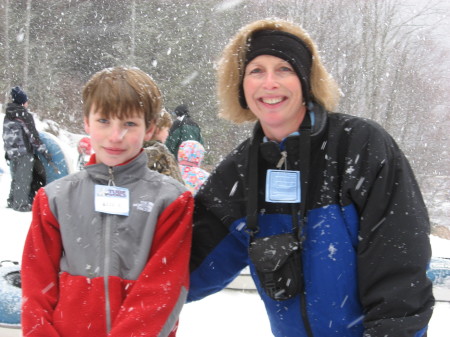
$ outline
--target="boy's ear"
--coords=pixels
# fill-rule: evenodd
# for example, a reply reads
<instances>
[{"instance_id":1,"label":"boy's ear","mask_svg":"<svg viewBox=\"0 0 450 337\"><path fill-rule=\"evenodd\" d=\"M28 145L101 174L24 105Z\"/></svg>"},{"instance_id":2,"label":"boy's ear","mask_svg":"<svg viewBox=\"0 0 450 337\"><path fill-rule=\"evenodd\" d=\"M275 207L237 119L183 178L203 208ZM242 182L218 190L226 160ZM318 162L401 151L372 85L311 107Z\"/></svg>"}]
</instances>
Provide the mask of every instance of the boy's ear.
<instances>
[{"instance_id":1,"label":"boy's ear","mask_svg":"<svg viewBox=\"0 0 450 337\"><path fill-rule=\"evenodd\" d=\"M144 141L148 141L152 139L153 136L156 129L156 123L152 122L148 128L145 133L144 140Z\"/></svg>"},{"instance_id":2,"label":"boy's ear","mask_svg":"<svg viewBox=\"0 0 450 337\"><path fill-rule=\"evenodd\" d=\"M84 129L85 131L89 136L90 132L89 121L87 117L85 117L83 118L84 122Z\"/></svg>"}]
</instances>

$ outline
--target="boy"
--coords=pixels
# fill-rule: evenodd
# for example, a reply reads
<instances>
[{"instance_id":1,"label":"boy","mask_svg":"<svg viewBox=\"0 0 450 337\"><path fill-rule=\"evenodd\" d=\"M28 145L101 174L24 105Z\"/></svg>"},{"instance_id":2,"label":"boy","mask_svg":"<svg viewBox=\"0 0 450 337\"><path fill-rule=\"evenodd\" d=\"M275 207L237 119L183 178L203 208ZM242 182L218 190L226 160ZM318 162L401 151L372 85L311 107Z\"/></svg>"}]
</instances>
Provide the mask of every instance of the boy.
<instances>
[{"instance_id":1,"label":"boy","mask_svg":"<svg viewBox=\"0 0 450 337\"><path fill-rule=\"evenodd\" d=\"M22 325L24 336L174 336L180 310L185 300L188 287L188 265L191 240L193 202L191 194L179 183L147 168L147 156L142 149L142 143L152 137L156 117L161 108L161 93L148 75L136 68L118 67L97 72L83 88L83 106L85 130L90 136L94 153L84 170L56 181L39 190L33 206L33 218L24 249L22 265L23 310Z\"/></svg>"}]
</instances>

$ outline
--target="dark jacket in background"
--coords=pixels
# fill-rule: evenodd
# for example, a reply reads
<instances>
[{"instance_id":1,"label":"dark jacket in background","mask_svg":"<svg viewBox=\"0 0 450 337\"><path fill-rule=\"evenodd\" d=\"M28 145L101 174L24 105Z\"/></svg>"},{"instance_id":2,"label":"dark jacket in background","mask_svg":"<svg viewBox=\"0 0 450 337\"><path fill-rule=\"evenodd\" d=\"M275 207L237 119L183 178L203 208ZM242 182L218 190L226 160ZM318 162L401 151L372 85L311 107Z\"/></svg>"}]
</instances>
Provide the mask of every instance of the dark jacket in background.
<instances>
[{"instance_id":1,"label":"dark jacket in background","mask_svg":"<svg viewBox=\"0 0 450 337\"><path fill-rule=\"evenodd\" d=\"M9 160L17 156L22 156L26 154L32 154L35 150L38 152L45 153L47 149L40 139L38 131L37 131L33 117L24 106L14 103L8 103L3 125L3 136L5 153L6 159Z\"/></svg>"},{"instance_id":2,"label":"dark jacket in background","mask_svg":"<svg viewBox=\"0 0 450 337\"><path fill-rule=\"evenodd\" d=\"M39 138L39 134L36 128L33 117L22 104L12 103L8 103L3 125L3 136L5 155L5 159L10 162L11 180L11 185L10 192L6 206L18 211L30 211L31 207L37 188L45 184L45 180L38 182L38 167L39 161L35 159L35 152L41 153L51 161L51 159L46 147Z\"/></svg>"},{"instance_id":3,"label":"dark jacket in background","mask_svg":"<svg viewBox=\"0 0 450 337\"><path fill-rule=\"evenodd\" d=\"M185 114L177 119L173 124L168 137L165 144L172 154L177 158L179 146L185 141L189 140L193 140L197 141L203 145L203 139L201 134L201 130L197 123L192 120L188 114Z\"/></svg>"}]
</instances>

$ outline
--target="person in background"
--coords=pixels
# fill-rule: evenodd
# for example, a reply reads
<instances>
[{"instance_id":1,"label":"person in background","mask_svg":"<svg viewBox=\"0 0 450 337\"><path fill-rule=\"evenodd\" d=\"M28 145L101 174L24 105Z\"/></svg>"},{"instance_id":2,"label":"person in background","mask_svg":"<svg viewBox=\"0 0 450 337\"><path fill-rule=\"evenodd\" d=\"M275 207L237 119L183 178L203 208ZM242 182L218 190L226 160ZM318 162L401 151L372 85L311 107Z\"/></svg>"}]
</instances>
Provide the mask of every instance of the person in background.
<instances>
[{"instance_id":1,"label":"person in background","mask_svg":"<svg viewBox=\"0 0 450 337\"><path fill-rule=\"evenodd\" d=\"M77 161L77 169L79 170L83 170L85 166L93 152L92 153L92 149L90 137L85 136L80 139L77 144L77 150L79 155Z\"/></svg>"},{"instance_id":2,"label":"person in background","mask_svg":"<svg viewBox=\"0 0 450 337\"><path fill-rule=\"evenodd\" d=\"M177 118L170 129L168 137L165 144L176 159L178 155L178 150L182 142L189 140L194 140L204 144L202 136L200 127L190 116L188 108L186 105L178 105L175 110L175 114Z\"/></svg>"},{"instance_id":3,"label":"person in background","mask_svg":"<svg viewBox=\"0 0 450 337\"><path fill-rule=\"evenodd\" d=\"M7 207L20 212L30 212L35 194L32 190L33 170L35 162L34 151L41 152L50 163L52 159L45 145L40 139L33 117L27 109L28 105L28 98L26 94L20 87L16 86L11 91L12 102L7 104L6 112L3 125L3 137L5 154L5 158L10 167L11 175L11 186L9 196L7 200Z\"/></svg>"},{"instance_id":4,"label":"person in background","mask_svg":"<svg viewBox=\"0 0 450 337\"><path fill-rule=\"evenodd\" d=\"M171 127L173 123L170 114L163 108L160 113L157 121L156 122L156 127L155 132L151 140L147 142L144 142L144 149L148 157L148 167L153 170L171 177L184 184L182 176L176 160L173 155L164 144L168 136Z\"/></svg>"},{"instance_id":5,"label":"person in background","mask_svg":"<svg viewBox=\"0 0 450 337\"><path fill-rule=\"evenodd\" d=\"M343 337L380 336L413 337L425 336L434 305L431 282L425 273L431 257L429 218L419 187L407 159L394 140L381 126L372 121L341 113L334 113L339 97L338 87L322 63L315 43L299 25L283 20L258 20L240 29L224 49L217 68L220 115L234 122L256 121L252 136L239 145L217 167L195 197L194 228L191 264L191 285L188 301L198 300L223 288L248 265L266 309L274 336L279 337Z\"/></svg>"},{"instance_id":6,"label":"person in background","mask_svg":"<svg viewBox=\"0 0 450 337\"><path fill-rule=\"evenodd\" d=\"M137 68L116 67L102 70L92 76L83 89L83 107L85 131L90 137L94 153L83 170L54 181L38 191L34 202L31 225L25 242L22 260L22 330L24 336L79 336L88 337L175 336L179 314L186 299L189 282L189 261L192 225L193 198L183 185L147 168L147 157L142 148L143 142L152 138L157 116L161 108L161 93L151 77Z\"/></svg>"},{"instance_id":7,"label":"person in background","mask_svg":"<svg viewBox=\"0 0 450 337\"><path fill-rule=\"evenodd\" d=\"M209 173L200 167L203 160L205 154L205 150L202 144L196 141L191 140L189 141L184 141L180 146L178 152L178 162L181 173L185 184L190 191L195 195L203 184L207 179L209 177Z\"/></svg>"}]
</instances>

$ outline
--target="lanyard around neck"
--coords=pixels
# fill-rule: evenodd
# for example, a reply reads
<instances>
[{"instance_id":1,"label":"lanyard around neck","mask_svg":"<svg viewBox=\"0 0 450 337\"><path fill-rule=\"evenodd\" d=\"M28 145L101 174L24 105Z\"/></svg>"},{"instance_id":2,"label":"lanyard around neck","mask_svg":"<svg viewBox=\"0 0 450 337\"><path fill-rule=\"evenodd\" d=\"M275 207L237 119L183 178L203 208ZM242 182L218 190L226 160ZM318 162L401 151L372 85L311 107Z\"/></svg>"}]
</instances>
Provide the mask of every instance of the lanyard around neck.
<instances>
[{"instance_id":1,"label":"lanyard around neck","mask_svg":"<svg viewBox=\"0 0 450 337\"><path fill-rule=\"evenodd\" d=\"M306 202L309 179L309 175L311 139L311 132L312 126L310 113L307 112L299 130L300 131L299 140L299 152L301 177L301 200L300 205L294 203L292 208L293 228L300 237L302 231L297 227L299 223L301 228L306 223ZM249 162L247 175L248 175L247 207L246 210L247 227L251 236L259 231L258 222L258 170L259 146L264 136L262 130L261 126L257 123L249 148ZM298 210L300 207L300 221L298 221Z\"/></svg>"}]
</instances>

